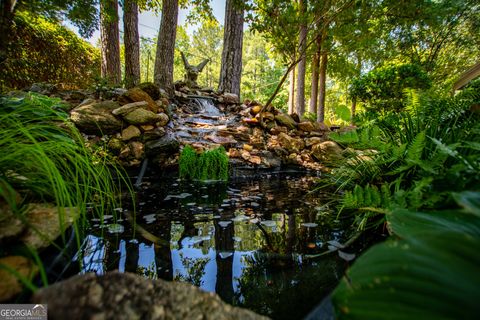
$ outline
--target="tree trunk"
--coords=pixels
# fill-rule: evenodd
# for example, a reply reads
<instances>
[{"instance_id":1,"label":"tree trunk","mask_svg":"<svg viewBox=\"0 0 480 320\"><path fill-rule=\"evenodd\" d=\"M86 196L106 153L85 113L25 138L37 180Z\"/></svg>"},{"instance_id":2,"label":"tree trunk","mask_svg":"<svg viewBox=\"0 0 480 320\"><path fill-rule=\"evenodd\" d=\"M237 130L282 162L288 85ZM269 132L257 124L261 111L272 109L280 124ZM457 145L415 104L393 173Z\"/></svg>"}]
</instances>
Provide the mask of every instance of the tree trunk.
<instances>
[{"instance_id":1,"label":"tree trunk","mask_svg":"<svg viewBox=\"0 0 480 320\"><path fill-rule=\"evenodd\" d=\"M300 25L299 42L299 51L301 60L299 61L298 66L297 79L296 83L297 87L296 100L296 112L299 116L303 116L305 109L305 85L306 63L306 44L307 28L305 24ZM305 7L304 0L299 0L300 16L301 18L305 12Z\"/></svg>"},{"instance_id":2,"label":"tree trunk","mask_svg":"<svg viewBox=\"0 0 480 320\"><path fill-rule=\"evenodd\" d=\"M140 54L138 24L138 6L136 0L124 0L124 13L123 17L124 25L124 35L125 57L125 87L130 88L136 86L140 81Z\"/></svg>"},{"instance_id":3,"label":"tree trunk","mask_svg":"<svg viewBox=\"0 0 480 320\"><path fill-rule=\"evenodd\" d=\"M101 73L102 77L106 78L107 82L112 85L119 85L121 81L120 44L119 40L118 11L118 2L115 0L101 0L100 3L101 27L101 46L102 56Z\"/></svg>"},{"instance_id":4,"label":"tree trunk","mask_svg":"<svg viewBox=\"0 0 480 320\"><path fill-rule=\"evenodd\" d=\"M243 9L236 8L234 4L235 0L226 0L225 23L224 38L219 86L219 91L224 92L228 92L236 94L240 97L240 89L242 65L243 28L244 20L244 14Z\"/></svg>"},{"instance_id":5,"label":"tree trunk","mask_svg":"<svg viewBox=\"0 0 480 320\"><path fill-rule=\"evenodd\" d=\"M321 38L320 36L317 42L317 51L314 56L313 58L312 65L311 88L310 100L309 109L309 113L315 114L317 113L318 97L319 70L320 58L321 54L320 49L321 51Z\"/></svg>"},{"instance_id":6,"label":"tree trunk","mask_svg":"<svg viewBox=\"0 0 480 320\"><path fill-rule=\"evenodd\" d=\"M356 114L357 99L355 98L352 99L351 112L351 125L355 125L354 122L354 118ZM361 62L361 58L359 54L357 54L357 61L356 68L357 76L360 76L361 74L361 66L362 68Z\"/></svg>"},{"instance_id":7,"label":"tree trunk","mask_svg":"<svg viewBox=\"0 0 480 320\"><path fill-rule=\"evenodd\" d=\"M0 3L0 64L4 62L7 58L7 49L11 39L13 21L15 10L16 0L1 0Z\"/></svg>"},{"instance_id":8,"label":"tree trunk","mask_svg":"<svg viewBox=\"0 0 480 320\"><path fill-rule=\"evenodd\" d=\"M290 71L289 78L289 93L288 108L288 112L289 114L293 114L295 109L295 68L294 68Z\"/></svg>"},{"instance_id":9,"label":"tree trunk","mask_svg":"<svg viewBox=\"0 0 480 320\"><path fill-rule=\"evenodd\" d=\"M322 123L324 122L325 112L325 108L326 86L326 74L328 59L328 53L324 50L322 50L320 66L319 77L319 90L318 101L317 118L317 122L321 122Z\"/></svg>"},{"instance_id":10,"label":"tree trunk","mask_svg":"<svg viewBox=\"0 0 480 320\"><path fill-rule=\"evenodd\" d=\"M168 94L173 95L174 91L173 83L174 57L176 34L178 14L178 0L164 0L162 7L162 15L160 29L157 44L157 48L155 62L154 77L154 81L156 85L166 90Z\"/></svg>"}]
</instances>

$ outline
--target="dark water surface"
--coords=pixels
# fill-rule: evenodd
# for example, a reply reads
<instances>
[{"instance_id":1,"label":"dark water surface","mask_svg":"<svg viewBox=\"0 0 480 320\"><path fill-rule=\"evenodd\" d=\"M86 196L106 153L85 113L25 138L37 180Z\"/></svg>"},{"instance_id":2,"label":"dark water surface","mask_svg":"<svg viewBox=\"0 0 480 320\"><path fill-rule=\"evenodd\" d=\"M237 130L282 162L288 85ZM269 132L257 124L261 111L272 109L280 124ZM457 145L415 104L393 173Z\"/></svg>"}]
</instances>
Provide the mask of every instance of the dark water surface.
<instances>
[{"instance_id":1,"label":"dark water surface","mask_svg":"<svg viewBox=\"0 0 480 320\"><path fill-rule=\"evenodd\" d=\"M349 262L339 257L337 252L314 258L310 255L326 252L332 243L343 243L351 236L350 221L338 221L334 209L329 207L323 195L309 193L316 178L292 173L285 173L232 181L228 183L184 183L171 178L146 177L137 196L137 212L135 218L131 208L117 208L119 218L115 222L113 216L106 216L104 227L94 218L80 254L83 263L82 272L94 271L100 274L110 270L136 273L149 278L189 282L207 291L217 292L226 302L242 306L277 319L301 319L311 311L337 284ZM138 228L132 228L131 219L135 219ZM345 249L346 253L356 253L349 250Z\"/></svg>"}]
</instances>

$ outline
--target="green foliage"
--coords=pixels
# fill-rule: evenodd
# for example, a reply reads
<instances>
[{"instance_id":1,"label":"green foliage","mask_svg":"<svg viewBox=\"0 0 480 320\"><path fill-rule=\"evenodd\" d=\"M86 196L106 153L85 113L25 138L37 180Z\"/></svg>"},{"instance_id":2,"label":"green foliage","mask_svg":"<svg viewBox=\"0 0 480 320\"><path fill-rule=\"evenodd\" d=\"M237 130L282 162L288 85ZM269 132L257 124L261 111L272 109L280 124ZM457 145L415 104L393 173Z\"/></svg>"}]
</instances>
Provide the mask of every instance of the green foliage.
<instances>
[{"instance_id":1,"label":"green foliage","mask_svg":"<svg viewBox=\"0 0 480 320\"><path fill-rule=\"evenodd\" d=\"M24 88L36 82L44 82L55 83L65 88L84 87L91 85L96 77L98 77L100 69L100 56L99 51L67 29L56 22L52 22L25 11L16 13L11 43L8 49L8 58L0 69L0 85L1 89L10 88Z\"/></svg>"},{"instance_id":2,"label":"green foliage","mask_svg":"<svg viewBox=\"0 0 480 320\"><path fill-rule=\"evenodd\" d=\"M406 108L406 100L404 97L404 90L408 88L413 89L427 89L431 86L431 82L428 76L419 66L411 64L403 64L379 68L353 80L350 89L350 95L354 98L367 103L367 106L377 111L384 111L393 110L398 111Z\"/></svg>"},{"instance_id":3,"label":"green foliage","mask_svg":"<svg viewBox=\"0 0 480 320\"><path fill-rule=\"evenodd\" d=\"M469 200L466 202L475 204L464 211L415 212L403 209L393 211L388 217L389 225L394 234L398 236L368 250L352 267L334 292L333 299L339 319L409 319L413 318L432 319L465 319L474 318L480 311L477 298L480 294L480 280L477 271L480 260L476 250L480 244L480 217L474 213L480 210L477 202ZM459 199L479 199L480 193L469 192L460 194Z\"/></svg>"},{"instance_id":4,"label":"green foliage","mask_svg":"<svg viewBox=\"0 0 480 320\"><path fill-rule=\"evenodd\" d=\"M22 195L23 203L36 202L52 202L60 207L77 207L83 215L87 212L86 203L92 203L99 214L116 204L116 197L119 190L113 179L113 175L109 168L114 168L107 158L99 158L92 154L85 146L81 135L75 127L68 121L68 114L63 111L65 107L59 100L35 94L27 94L21 98L5 97L0 98L0 129L2 133L0 140L0 193L3 198L7 195L6 203L15 203L13 189ZM17 208L12 207L17 213L21 213L21 206ZM121 181L121 173L117 170Z\"/></svg>"},{"instance_id":5,"label":"green foliage","mask_svg":"<svg viewBox=\"0 0 480 320\"><path fill-rule=\"evenodd\" d=\"M181 152L179 162L179 174L180 178L185 179L199 180L203 181L210 180L219 180L226 181L228 178L228 157L223 147L205 151L198 155L192 147L187 145Z\"/></svg>"}]
</instances>

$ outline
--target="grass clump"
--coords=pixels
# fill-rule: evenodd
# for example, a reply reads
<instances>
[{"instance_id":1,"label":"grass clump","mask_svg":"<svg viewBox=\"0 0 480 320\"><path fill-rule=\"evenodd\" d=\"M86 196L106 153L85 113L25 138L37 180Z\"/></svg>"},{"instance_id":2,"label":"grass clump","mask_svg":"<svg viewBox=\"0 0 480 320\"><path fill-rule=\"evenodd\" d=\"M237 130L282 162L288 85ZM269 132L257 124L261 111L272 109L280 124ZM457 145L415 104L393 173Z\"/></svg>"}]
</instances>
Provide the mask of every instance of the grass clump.
<instances>
[{"instance_id":1,"label":"grass clump","mask_svg":"<svg viewBox=\"0 0 480 320\"><path fill-rule=\"evenodd\" d=\"M228 178L228 157L224 148L220 147L212 150L205 151L199 154L190 146L188 144L182 151L179 161L179 174L181 179L202 180L200 181L213 180L217 180L226 181Z\"/></svg>"}]
</instances>

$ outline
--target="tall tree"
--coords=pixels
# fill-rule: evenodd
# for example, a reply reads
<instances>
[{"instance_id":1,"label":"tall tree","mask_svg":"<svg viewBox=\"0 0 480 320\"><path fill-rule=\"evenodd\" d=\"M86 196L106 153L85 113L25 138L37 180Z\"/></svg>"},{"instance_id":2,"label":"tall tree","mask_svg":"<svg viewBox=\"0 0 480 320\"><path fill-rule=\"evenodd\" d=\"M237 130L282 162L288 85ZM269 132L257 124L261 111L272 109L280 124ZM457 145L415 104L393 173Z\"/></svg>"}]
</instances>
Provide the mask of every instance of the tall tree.
<instances>
[{"instance_id":1,"label":"tall tree","mask_svg":"<svg viewBox=\"0 0 480 320\"><path fill-rule=\"evenodd\" d=\"M164 89L170 94L173 94L174 89L173 86L174 58L176 34L178 15L179 8L178 7L178 0L164 0L162 6L162 15L158 39L157 40L157 46L155 62L154 79L155 84Z\"/></svg>"},{"instance_id":2,"label":"tall tree","mask_svg":"<svg viewBox=\"0 0 480 320\"><path fill-rule=\"evenodd\" d=\"M244 10L236 5L236 0L227 0L226 3L225 19L224 36L224 43L219 84L219 91L235 93L240 97L240 89L242 65L243 28L244 20Z\"/></svg>"},{"instance_id":3,"label":"tall tree","mask_svg":"<svg viewBox=\"0 0 480 320\"><path fill-rule=\"evenodd\" d=\"M293 67L289 74L289 91L288 108L288 112L289 114L293 114L294 113L295 105L295 67Z\"/></svg>"},{"instance_id":4,"label":"tall tree","mask_svg":"<svg viewBox=\"0 0 480 320\"><path fill-rule=\"evenodd\" d=\"M318 100L318 92L319 74L319 70L321 51L321 38L318 38L317 43L316 51L313 57L311 68L312 69L311 82L311 89L309 109L309 113L316 114L317 110Z\"/></svg>"},{"instance_id":5,"label":"tall tree","mask_svg":"<svg viewBox=\"0 0 480 320\"><path fill-rule=\"evenodd\" d=\"M295 111L299 116L303 116L305 109L305 86L306 64L306 57L307 27L304 21L302 21L300 25L299 38L299 43L298 47L300 56L297 70L296 91L296 100ZM298 0L299 10L299 16L300 20L303 20L306 10L306 5L305 0Z\"/></svg>"},{"instance_id":6,"label":"tall tree","mask_svg":"<svg viewBox=\"0 0 480 320\"><path fill-rule=\"evenodd\" d=\"M318 103L317 114L317 122L324 122L325 114L325 109L326 87L326 76L328 60L328 53L323 45L320 58L319 85Z\"/></svg>"},{"instance_id":7,"label":"tall tree","mask_svg":"<svg viewBox=\"0 0 480 320\"><path fill-rule=\"evenodd\" d=\"M138 27L138 5L136 0L124 0L123 12L124 32L125 58L125 88L132 88L140 82L140 45Z\"/></svg>"},{"instance_id":8,"label":"tall tree","mask_svg":"<svg viewBox=\"0 0 480 320\"><path fill-rule=\"evenodd\" d=\"M120 51L119 31L118 3L116 0L100 0L101 40L101 46L102 56L101 73L102 77L106 78L109 84L113 85L117 85L121 83L121 74Z\"/></svg>"}]
</instances>

